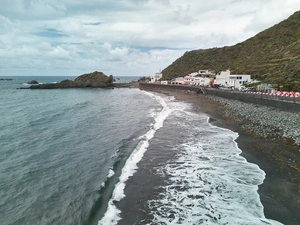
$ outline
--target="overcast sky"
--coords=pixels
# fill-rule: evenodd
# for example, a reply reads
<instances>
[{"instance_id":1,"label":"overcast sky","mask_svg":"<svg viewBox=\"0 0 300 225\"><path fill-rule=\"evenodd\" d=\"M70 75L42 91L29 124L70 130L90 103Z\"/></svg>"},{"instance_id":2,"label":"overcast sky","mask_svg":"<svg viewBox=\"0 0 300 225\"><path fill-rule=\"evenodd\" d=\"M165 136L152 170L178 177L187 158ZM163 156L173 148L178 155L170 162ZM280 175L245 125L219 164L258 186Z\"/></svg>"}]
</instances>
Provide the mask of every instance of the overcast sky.
<instances>
[{"instance_id":1,"label":"overcast sky","mask_svg":"<svg viewBox=\"0 0 300 225\"><path fill-rule=\"evenodd\" d=\"M120 76L150 76L164 69L185 52L190 50L229 46L239 43L276 24L287 18L300 9L300 0L159 0L0 0L0 76L17 75L56 75L76 76L97 70L109 75Z\"/></svg>"}]
</instances>

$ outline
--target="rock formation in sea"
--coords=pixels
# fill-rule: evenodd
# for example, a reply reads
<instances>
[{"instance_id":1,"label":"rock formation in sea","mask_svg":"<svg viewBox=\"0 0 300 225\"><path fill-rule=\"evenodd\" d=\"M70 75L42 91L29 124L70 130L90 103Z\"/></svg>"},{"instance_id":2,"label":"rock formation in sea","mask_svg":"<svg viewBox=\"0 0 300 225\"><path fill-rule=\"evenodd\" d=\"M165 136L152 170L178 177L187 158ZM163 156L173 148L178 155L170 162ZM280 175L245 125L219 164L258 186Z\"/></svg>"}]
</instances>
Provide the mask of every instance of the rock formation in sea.
<instances>
[{"instance_id":1,"label":"rock formation in sea","mask_svg":"<svg viewBox=\"0 0 300 225\"><path fill-rule=\"evenodd\" d=\"M113 77L112 75L108 76L101 72L96 71L91 73L81 75L75 79L75 82L84 83L88 85L92 85L92 86L96 85L101 84L111 85L113 82Z\"/></svg>"},{"instance_id":2,"label":"rock formation in sea","mask_svg":"<svg viewBox=\"0 0 300 225\"><path fill-rule=\"evenodd\" d=\"M34 80L30 80L32 81L28 81L28 84L39 84L38 81Z\"/></svg>"},{"instance_id":3,"label":"rock formation in sea","mask_svg":"<svg viewBox=\"0 0 300 225\"><path fill-rule=\"evenodd\" d=\"M67 88L108 88L113 87L113 77L112 75L108 76L101 72L96 71L91 73L81 75L74 80L75 81L69 80L64 80L58 83L53 83L34 85L30 86L30 89L46 89Z\"/></svg>"}]
</instances>

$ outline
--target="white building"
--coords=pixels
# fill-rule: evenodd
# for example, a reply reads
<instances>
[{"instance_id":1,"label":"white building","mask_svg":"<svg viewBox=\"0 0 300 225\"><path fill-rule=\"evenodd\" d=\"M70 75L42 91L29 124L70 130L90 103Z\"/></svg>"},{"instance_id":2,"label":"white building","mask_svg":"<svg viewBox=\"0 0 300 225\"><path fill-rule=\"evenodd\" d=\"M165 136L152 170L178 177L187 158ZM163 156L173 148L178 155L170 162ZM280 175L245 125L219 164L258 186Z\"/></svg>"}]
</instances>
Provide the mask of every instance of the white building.
<instances>
[{"instance_id":1,"label":"white building","mask_svg":"<svg viewBox=\"0 0 300 225\"><path fill-rule=\"evenodd\" d=\"M239 87L251 82L251 75L231 75L229 70L225 70L227 71L222 71L218 74L216 76L215 83L220 83L227 86L231 86L235 88L235 89L239 89Z\"/></svg>"},{"instance_id":2,"label":"white building","mask_svg":"<svg viewBox=\"0 0 300 225\"><path fill-rule=\"evenodd\" d=\"M195 76L200 77L211 77L215 75L214 73L208 70L199 70L198 72L194 72L189 74L188 76L193 77L197 77Z\"/></svg>"},{"instance_id":3,"label":"white building","mask_svg":"<svg viewBox=\"0 0 300 225\"><path fill-rule=\"evenodd\" d=\"M164 85L168 85L170 83L167 81L161 81L160 83Z\"/></svg>"},{"instance_id":4,"label":"white building","mask_svg":"<svg viewBox=\"0 0 300 225\"><path fill-rule=\"evenodd\" d=\"M202 86L209 86L211 81L212 79L213 81L213 78L203 77L205 78L201 78L200 83L199 85Z\"/></svg>"},{"instance_id":5,"label":"white building","mask_svg":"<svg viewBox=\"0 0 300 225\"><path fill-rule=\"evenodd\" d=\"M189 76L185 76L184 79L184 84L193 84L193 83L198 81L199 78L197 77Z\"/></svg>"},{"instance_id":6,"label":"white building","mask_svg":"<svg viewBox=\"0 0 300 225\"><path fill-rule=\"evenodd\" d=\"M198 72L192 72L194 73L190 73L188 76L192 77L196 77L198 74Z\"/></svg>"},{"instance_id":7,"label":"white building","mask_svg":"<svg viewBox=\"0 0 300 225\"><path fill-rule=\"evenodd\" d=\"M177 79L171 81L171 84L185 84L185 81L183 77L180 77L176 78Z\"/></svg>"},{"instance_id":8,"label":"white building","mask_svg":"<svg viewBox=\"0 0 300 225\"><path fill-rule=\"evenodd\" d=\"M198 72L198 76L207 77L214 77L215 75L215 73L211 71L207 70L199 70Z\"/></svg>"},{"instance_id":9,"label":"white building","mask_svg":"<svg viewBox=\"0 0 300 225\"><path fill-rule=\"evenodd\" d=\"M230 71L228 70L224 71L222 71L216 75L215 82L216 83L220 83L226 85L227 85L227 84L229 80Z\"/></svg>"},{"instance_id":10,"label":"white building","mask_svg":"<svg viewBox=\"0 0 300 225\"><path fill-rule=\"evenodd\" d=\"M155 73L155 74L152 78L151 76L151 81L149 82L153 83L161 79L162 77L162 73L158 72L160 73Z\"/></svg>"},{"instance_id":11,"label":"white building","mask_svg":"<svg viewBox=\"0 0 300 225\"><path fill-rule=\"evenodd\" d=\"M229 80L228 84L229 86L233 86L235 89L239 89L241 85L242 86L244 86L245 85L251 81L251 75L229 75Z\"/></svg>"},{"instance_id":12,"label":"white building","mask_svg":"<svg viewBox=\"0 0 300 225\"><path fill-rule=\"evenodd\" d=\"M184 79L184 84L192 85L197 86L208 86L211 78L203 77L195 77L185 76Z\"/></svg>"}]
</instances>

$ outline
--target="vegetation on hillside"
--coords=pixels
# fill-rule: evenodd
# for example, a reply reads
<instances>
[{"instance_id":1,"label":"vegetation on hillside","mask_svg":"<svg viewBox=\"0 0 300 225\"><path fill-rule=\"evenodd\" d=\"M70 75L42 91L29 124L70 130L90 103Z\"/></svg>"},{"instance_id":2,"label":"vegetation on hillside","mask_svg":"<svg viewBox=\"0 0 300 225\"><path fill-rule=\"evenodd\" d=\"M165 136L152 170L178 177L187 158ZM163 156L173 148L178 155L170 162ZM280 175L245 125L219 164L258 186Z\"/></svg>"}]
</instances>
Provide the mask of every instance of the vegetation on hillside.
<instances>
[{"instance_id":1,"label":"vegetation on hillside","mask_svg":"<svg viewBox=\"0 0 300 225\"><path fill-rule=\"evenodd\" d=\"M300 11L298 11L287 19L245 41L232 46L228 46L220 48L203 49L195 50L187 52L162 71L163 75L163 79L171 79L174 77L184 76L192 72L195 72L201 69L206 69L218 72L223 70L230 69L232 74L250 74L253 79L257 79L276 86L282 86L284 90L293 91L300 91Z\"/></svg>"}]
</instances>

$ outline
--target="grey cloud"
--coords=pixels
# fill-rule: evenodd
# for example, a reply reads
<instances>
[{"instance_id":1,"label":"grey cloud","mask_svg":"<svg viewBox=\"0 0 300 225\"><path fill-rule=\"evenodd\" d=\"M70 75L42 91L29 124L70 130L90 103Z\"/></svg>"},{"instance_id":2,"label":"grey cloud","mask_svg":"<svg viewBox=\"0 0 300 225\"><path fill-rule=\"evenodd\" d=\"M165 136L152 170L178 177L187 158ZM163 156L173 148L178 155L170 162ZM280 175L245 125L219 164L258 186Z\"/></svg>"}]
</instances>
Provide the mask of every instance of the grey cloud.
<instances>
[{"instance_id":1,"label":"grey cloud","mask_svg":"<svg viewBox=\"0 0 300 225\"><path fill-rule=\"evenodd\" d=\"M41 31L35 32L31 34L42 37L55 38L60 38L69 36L63 33L63 32L53 28L45 28L41 29Z\"/></svg>"},{"instance_id":2,"label":"grey cloud","mask_svg":"<svg viewBox=\"0 0 300 225\"><path fill-rule=\"evenodd\" d=\"M102 22L96 22L92 23L84 23L84 25L97 26L102 24Z\"/></svg>"}]
</instances>

